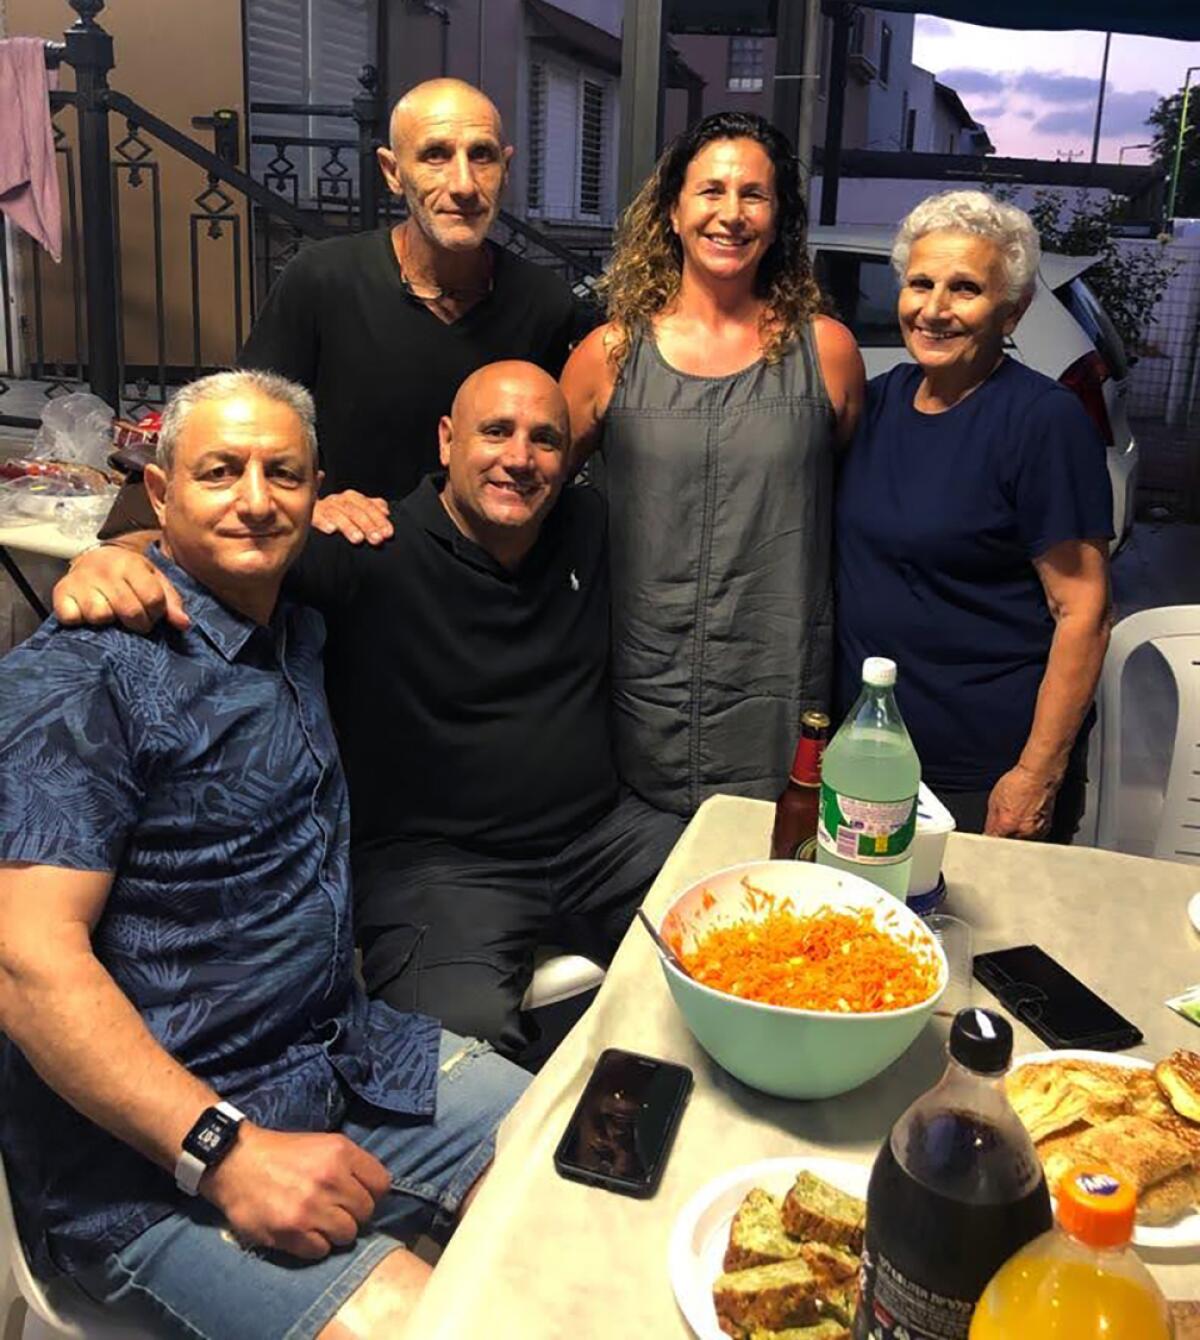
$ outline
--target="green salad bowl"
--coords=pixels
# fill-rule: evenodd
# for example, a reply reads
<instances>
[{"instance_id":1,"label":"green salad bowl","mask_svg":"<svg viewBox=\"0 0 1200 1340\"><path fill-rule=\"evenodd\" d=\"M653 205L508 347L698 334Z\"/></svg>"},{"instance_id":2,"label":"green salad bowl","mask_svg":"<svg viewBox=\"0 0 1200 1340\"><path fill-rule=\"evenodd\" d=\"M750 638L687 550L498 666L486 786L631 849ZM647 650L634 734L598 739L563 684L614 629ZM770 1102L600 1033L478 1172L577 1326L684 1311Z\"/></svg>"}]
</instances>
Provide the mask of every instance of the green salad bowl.
<instances>
[{"instance_id":1,"label":"green salad bowl","mask_svg":"<svg viewBox=\"0 0 1200 1340\"><path fill-rule=\"evenodd\" d=\"M905 941L938 963L937 986L928 999L896 1010L853 1013L801 1009L756 1002L703 985L660 956L669 991L698 1043L728 1072L755 1089L784 1098L821 1099L847 1092L875 1077L908 1049L930 1018L947 986L948 968L943 949L921 919L902 902L861 877L800 861L757 861L730 867L705 876L680 895L663 916L658 930L670 944L688 952L712 928L766 917L766 905L751 906L747 885L789 901L796 916L811 915L823 907L851 911L873 908L877 926Z\"/></svg>"}]
</instances>

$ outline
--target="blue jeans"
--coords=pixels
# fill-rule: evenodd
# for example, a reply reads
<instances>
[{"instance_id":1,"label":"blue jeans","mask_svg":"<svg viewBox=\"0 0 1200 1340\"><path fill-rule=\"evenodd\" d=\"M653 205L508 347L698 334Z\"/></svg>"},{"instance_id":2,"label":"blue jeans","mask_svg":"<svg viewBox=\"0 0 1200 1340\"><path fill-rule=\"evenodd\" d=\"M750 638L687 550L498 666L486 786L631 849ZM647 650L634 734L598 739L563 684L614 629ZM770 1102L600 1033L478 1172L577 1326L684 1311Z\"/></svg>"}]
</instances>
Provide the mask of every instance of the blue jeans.
<instances>
[{"instance_id":1,"label":"blue jeans","mask_svg":"<svg viewBox=\"0 0 1200 1340\"><path fill-rule=\"evenodd\" d=\"M242 1246L209 1202L197 1198L145 1231L98 1266L72 1277L75 1284L119 1321L123 1317L157 1335L202 1340L312 1340L387 1254L423 1234L444 1239L452 1230L465 1195L493 1159L495 1129L529 1082L531 1076L497 1055L487 1045L442 1032L436 1120L415 1124L354 1103L338 1130L380 1159L393 1173L393 1191L382 1198L371 1221L351 1246L335 1250L322 1261L311 1262Z\"/></svg>"}]
</instances>

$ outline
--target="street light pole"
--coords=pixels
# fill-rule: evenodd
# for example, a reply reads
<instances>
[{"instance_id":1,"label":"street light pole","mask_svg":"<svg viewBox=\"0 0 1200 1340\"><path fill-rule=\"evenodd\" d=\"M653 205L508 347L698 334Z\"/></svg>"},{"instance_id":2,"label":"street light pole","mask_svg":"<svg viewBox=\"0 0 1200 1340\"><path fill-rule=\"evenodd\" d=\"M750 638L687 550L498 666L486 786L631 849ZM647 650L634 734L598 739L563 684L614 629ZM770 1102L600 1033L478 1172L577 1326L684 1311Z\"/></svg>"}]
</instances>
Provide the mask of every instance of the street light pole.
<instances>
[{"instance_id":1,"label":"street light pole","mask_svg":"<svg viewBox=\"0 0 1200 1340\"><path fill-rule=\"evenodd\" d=\"M1151 149L1154 147L1153 142L1145 142L1141 143L1129 144L1120 147L1118 153L1118 164L1123 164L1123 156L1125 152L1134 150L1145 149Z\"/></svg>"},{"instance_id":2,"label":"street light pole","mask_svg":"<svg viewBox=\"0 0 1200 1340\"><path fill-rule=\"evenodd\" d=\"M1186 71L1179 131L1176 146L1167 206L1167 220L1173 220L1177 194L1187 122L1191 74L1200 70L1200 66L1189 66Z\"/></svg>"}]
</instances>

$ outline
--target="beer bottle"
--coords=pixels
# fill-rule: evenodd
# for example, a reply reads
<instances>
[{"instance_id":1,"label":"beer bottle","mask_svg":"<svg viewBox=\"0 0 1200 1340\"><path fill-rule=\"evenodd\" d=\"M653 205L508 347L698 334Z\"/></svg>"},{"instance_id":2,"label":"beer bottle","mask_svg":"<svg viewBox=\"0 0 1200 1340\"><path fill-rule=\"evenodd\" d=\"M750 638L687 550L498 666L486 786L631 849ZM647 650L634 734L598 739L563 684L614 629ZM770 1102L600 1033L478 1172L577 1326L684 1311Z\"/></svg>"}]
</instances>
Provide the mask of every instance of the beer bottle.
<instances>
[{"instance_id":1,"label":"beer bottle","mask_svg":"<svg viewBox=\"0 0 1200 1340\"><path fill-rule=\"evenodd\" d=\"M828 739L830 719L824 712L808 711L801 717L801 732L788 782L777 801L771 847L771 859L792 859L812 861L815 857L821 777L820 773L821 759Z\"/></svg>"}]
</instances>

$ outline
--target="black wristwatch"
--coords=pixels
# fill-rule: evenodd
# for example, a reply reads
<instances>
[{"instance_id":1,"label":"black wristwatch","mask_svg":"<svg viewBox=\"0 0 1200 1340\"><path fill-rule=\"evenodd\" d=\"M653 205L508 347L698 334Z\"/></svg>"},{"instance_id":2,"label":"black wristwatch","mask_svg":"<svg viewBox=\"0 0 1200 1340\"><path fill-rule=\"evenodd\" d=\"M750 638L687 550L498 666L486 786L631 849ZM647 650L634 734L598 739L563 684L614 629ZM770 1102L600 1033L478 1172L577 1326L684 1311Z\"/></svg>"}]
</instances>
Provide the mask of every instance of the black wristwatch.
<instances>
[{"instance_id":1,"label":"black wristwatch","mask_svg":"<svg viewBox=\"0 0 1200 1340\"><path fill-rule=\"evenodd\" d=\"M222 1101L205 1110L184 1138L181 1151L175 1167L175 1180L178 1187L188 1195L196 1196L201 1178L207 1170L217 1165L227 1154L235 1142L244 1114L230 1103Z\"/></svg>"}]
</instances>

